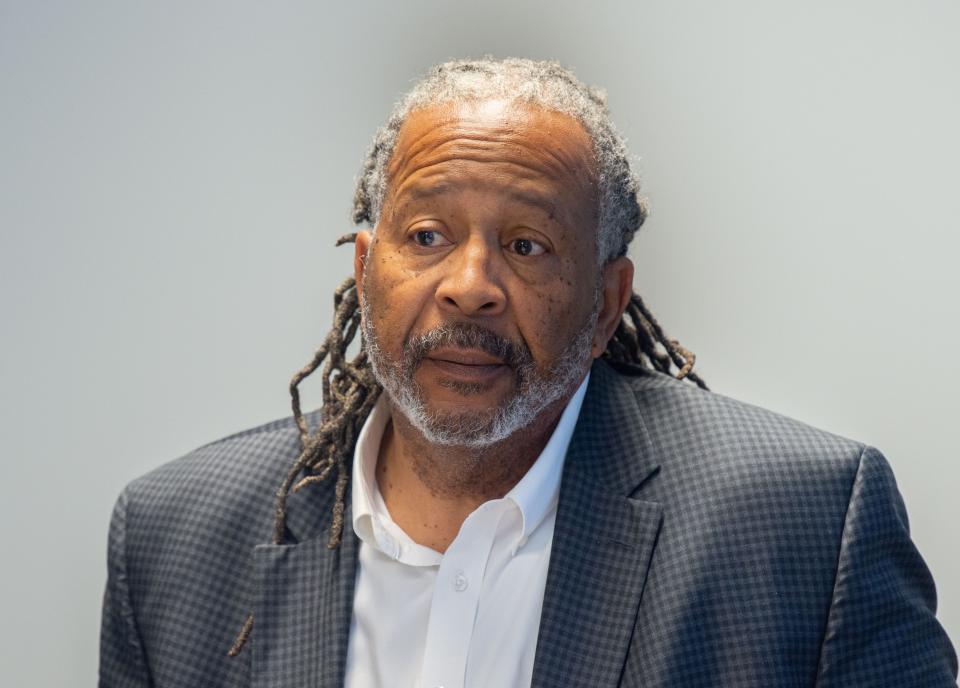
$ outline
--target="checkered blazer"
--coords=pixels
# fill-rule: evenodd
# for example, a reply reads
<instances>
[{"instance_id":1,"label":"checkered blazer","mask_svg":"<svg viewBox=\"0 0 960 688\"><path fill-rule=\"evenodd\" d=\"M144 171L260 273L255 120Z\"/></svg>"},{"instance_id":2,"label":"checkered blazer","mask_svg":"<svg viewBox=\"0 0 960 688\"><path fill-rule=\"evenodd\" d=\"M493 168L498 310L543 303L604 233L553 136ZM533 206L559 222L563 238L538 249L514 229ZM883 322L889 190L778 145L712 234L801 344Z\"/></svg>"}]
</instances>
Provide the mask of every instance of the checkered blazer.
<instances>
[{"instance_id":1,"label":"checkered blazer","mask_svg":"<svg viewBox=\"0 0 960 688\"><path fill-rule=\"evenodd\" d=\"M596 363L565 463L532 681L535 687L886 687L955 687L957 657L935 616L936 594L930 574L910 538L905 510L888 464L879 451L650 371ZM283 419L211 443L131 483L120 496L112 518L101 639L100 687L331 687L343 685L358 549L348 508L343 544L333 551L326 547L333 484L314 485L289 496L287 545L270 545L275 489L298 452L298 433L291 419ZM225 655L250 610L255 618L251 639L237 658Z\"/></svg>"}]
</instances>

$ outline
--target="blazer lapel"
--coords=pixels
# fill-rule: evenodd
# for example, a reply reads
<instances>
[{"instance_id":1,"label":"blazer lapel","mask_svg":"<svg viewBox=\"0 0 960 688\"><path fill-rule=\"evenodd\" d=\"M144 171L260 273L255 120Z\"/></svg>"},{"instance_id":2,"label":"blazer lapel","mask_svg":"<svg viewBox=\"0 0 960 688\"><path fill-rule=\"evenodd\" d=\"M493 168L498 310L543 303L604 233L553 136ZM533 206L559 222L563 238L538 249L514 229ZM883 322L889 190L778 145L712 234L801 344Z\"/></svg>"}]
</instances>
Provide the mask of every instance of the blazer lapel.
<instances>
[{"instance_id":1,"label":"blazer lapel","mask_svg":"<svg viewBox=\"0 0 960 688\"><path fill-rule=\"evenodd\" d=\"M638 411L635 395L629 384L600 361L593 366L588 391L567 456L561 487L532 680L533 688L587 686L594 688L618 685L636 621L640 600L662 519L661 505L631 497L658 469L649 438Z\"/></svg>"},{"instance_id":2,"label":"blazer lapel","mask_svg":"<svg viewBox=\"0 0 960 688\"><path fill-rule=\"evenodd\" d=\"M332 551L327 545L333 489L332 480L330 485L311 486L288 496L287 525L291 544L257 546L254 551L255 588L254 625L251 641L252 647L251 677L253 688L300 688L304 686L331 688L343 686L357 564L358 542L353 530L350 504L345 507L342 543Z\"/></svg>"}]
</instances>

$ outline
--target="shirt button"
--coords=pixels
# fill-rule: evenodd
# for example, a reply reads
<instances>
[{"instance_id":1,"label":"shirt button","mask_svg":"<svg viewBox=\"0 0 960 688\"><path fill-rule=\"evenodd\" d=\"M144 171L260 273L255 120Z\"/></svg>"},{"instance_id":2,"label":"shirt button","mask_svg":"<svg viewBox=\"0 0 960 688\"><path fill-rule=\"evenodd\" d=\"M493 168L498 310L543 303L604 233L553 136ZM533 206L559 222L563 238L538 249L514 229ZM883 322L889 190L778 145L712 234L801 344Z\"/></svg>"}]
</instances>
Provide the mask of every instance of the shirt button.
<instances>
[{"instance_id":1,"label":"shirt button","mask_svg":"<svg viewBox=\"0 0 960 688\"><path fill-rule=\"evenodd\" d=\"M466 576L463 571L457 571L453 580L453 585L454 589L458 592L462 592L466 590L469 584L468 578Z\"/></svg>"}]
</instances>

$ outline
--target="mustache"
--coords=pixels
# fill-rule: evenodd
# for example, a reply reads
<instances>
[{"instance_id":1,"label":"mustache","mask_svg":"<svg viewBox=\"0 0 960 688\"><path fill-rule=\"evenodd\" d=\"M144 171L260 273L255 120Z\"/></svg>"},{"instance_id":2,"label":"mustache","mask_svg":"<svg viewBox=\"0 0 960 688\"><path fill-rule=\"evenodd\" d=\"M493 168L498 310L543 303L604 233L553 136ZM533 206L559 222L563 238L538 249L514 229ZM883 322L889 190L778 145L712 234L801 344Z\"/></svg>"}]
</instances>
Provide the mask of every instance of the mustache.
<instances>
[{"instance_id":1,"label":"mustache","mask_svg":"<svg viewBox=\"0 0 960 688\"><path fill-rule=\"evenodd\" d=\"M516 368L532 364L532 355L524 342L516 343L477 323L453 321L406 339L403 345L404 357L410 369L416 368L432 352L443 347L471 348L477 349L497 358L510 367Z\"/></svg>"}]
</instances>

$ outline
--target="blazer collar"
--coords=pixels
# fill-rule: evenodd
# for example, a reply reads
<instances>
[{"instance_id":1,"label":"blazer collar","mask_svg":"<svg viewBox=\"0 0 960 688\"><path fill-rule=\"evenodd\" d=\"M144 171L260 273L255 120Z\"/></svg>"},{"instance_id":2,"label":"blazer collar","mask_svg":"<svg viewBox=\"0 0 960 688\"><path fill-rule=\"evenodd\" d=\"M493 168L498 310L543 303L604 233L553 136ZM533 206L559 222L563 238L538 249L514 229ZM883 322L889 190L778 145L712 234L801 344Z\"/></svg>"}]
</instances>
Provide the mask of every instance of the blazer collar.
<instances>
[{"instance_id":1,"label":"blazer collar","mask_svg":"<svg viewBox=\"0 0 960 688\"><path fill-rule=\"evenodd\" d=\"M251 685L255 688L292 688L306 685L330 688L343 686L357 567L359 544L352 526L349 484L347 489L341 544L333 550L327 546L332 518L335 476L331 480L288 494L286 508L286 539L283 545L264 544L254 548L253 561L255 597L253 606L254 624L251 640Z\"/></svg>"},{"instance_id":2,"label":"blazer collar","mask_svg":"<svg viewBox=\"0 0 960 688\"><path fill-rule=\"evenodd\" d=\"M603 360L597 360L591 368L591 380L568 452L567 472L583 476L604 490L618 495L629 496L658 471L660 466L637 402L637 392L634 388L636 378L656 375L650 371L632 366L621 374Z\"/></svg>"},{"instance_id":3,"label":"blazer collar","mask_svg":"<svg viewBox=\"0 0 960 688\"><path fill-rule=\"evenodd\" d=\"M328 688L343 685L357 568L358 542L353 531L350 504L345 507L343 535L339 547L331 549L327 546L333 489L321 490L314 487L311 500L310 487L292 495L287 507L287 530L294 541L283 545L257 545L253 553L254 587L251 681L252 688L293 688L307 685Z\"/></svg>"},{"instance_id":4,"label":"blazer collar","mask_svg":"<svg viewBox=\"0 0 960 688\"><path fill-rule=\"evenodd\" d=\"M600 687L618 685L633 633L642 593L662 520L661 505L633 497L657 471L659 467L630 382L601 361L594 365L587 394L569 450L562 481L532 680L533 688L559 685Z\"/></svg>"}]
</instances>

